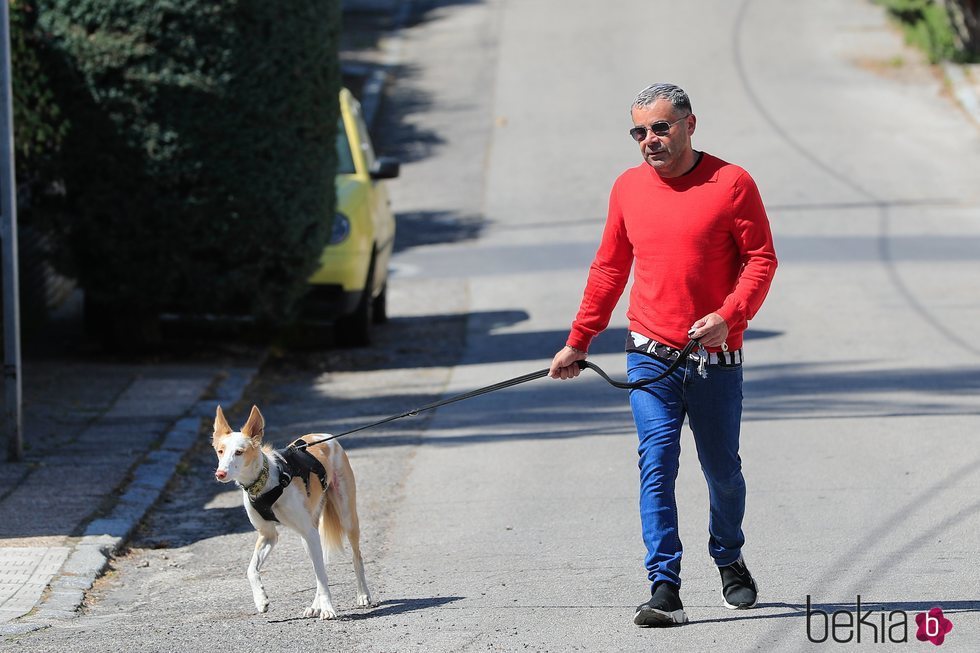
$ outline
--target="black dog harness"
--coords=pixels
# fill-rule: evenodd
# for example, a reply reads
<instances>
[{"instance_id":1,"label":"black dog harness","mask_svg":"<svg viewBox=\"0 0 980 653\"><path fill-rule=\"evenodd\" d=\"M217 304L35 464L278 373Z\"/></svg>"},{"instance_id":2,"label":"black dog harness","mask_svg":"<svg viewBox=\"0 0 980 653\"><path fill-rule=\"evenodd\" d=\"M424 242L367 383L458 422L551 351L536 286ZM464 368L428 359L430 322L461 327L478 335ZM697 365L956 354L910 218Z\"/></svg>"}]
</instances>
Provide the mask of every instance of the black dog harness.
<instances>
[{"instance_id":1,"label":"black dog harness","mask_svg":"<svg viewBox=\"0 0 980 653\"><path fill-rule=\"evenodd\" d=\"M241 487L245 490L252 507L267 521L279 522L271 508L281 496L286 488L295 477L301 477L306 485L307 494L309 495L311 479L314 473L319 480L322 488L326 490L328 483L326 471L320 461L311 454L304 448L297 448L298 439L283 449L276 450L274 454L278 459L279 475L278 484L268 491L260 495L254 495L248 490L261 482L261 486L265 486L265 480L261 477L267 474L267 470L250 488Z\"/></svg>"}]
</instances>

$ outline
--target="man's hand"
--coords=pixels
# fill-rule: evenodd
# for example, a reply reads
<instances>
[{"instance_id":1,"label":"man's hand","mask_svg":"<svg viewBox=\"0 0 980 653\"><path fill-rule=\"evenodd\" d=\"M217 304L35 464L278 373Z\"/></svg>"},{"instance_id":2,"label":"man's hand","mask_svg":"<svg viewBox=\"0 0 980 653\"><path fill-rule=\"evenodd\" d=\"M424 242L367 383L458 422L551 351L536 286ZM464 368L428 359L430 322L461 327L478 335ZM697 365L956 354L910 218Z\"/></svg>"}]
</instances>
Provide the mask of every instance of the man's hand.
<instances>
[{"instance_id":1,"label":"man's hand","mask_svg":"<svg viewBox=\"0 0 980 653\"><path fill-rule=\"evenodd\" d=\"M587 353L568 346L566 346L556 353L550 367L549 374L551 378L564 380L577 377L581 373L581 369L575 362L587 359Z\"/></svg>"},{"instance_id":2,"label":"man's hand","mask_svg":"<svg viewBox=\"0 0 980 653\"><path fill-rule=\"evenodd\" d=\"M710 314L696 321L692 326L689 332L689 336L700 341L703 346L708 347L720 347L726 341L729 331L729 327L723 318L715 312Z\"/></svg>"}]
</instances>

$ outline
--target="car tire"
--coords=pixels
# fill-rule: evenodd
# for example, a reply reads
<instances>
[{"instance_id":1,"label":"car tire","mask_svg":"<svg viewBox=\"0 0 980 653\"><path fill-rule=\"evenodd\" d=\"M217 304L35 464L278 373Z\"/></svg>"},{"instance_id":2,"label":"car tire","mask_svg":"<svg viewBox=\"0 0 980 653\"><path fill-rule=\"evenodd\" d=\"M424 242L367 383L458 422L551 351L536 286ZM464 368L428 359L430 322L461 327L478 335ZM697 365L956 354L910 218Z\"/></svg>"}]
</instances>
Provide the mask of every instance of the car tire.
<instances>
[{"instance_id":1,"label":"car tire","mask_svg":"<svg viewBox=\"0 0 980 653\"><path fill-rule=\"evenodd\" d=\"M387 305L387 282L382 287L382 288L379 294L373 301L373 324L384 324L388 322Z\"/></svg>"},{"instance_id":2,"label":"car tire","mask_svg":"<svg viewBox=\"0 0 980 653\"><path fill-rule=\"evenodd\" d=\"M373 276L374 260L372 256L364 291L354 312L339 319L336 324L335 333L337 344L344 347L363 347L371 344L371 327L374 321L374 302L371 297L371 288L373 284Z\"/></svg>"}]
</instances>

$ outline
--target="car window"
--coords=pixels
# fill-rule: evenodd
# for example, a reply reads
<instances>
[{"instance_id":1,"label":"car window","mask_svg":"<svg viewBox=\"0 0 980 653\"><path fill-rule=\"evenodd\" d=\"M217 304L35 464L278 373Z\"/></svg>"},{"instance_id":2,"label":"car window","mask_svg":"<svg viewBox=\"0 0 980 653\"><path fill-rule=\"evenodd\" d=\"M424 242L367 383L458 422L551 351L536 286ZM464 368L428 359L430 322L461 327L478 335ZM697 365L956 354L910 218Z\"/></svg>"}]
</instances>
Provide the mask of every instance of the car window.
<instances>
[{"instance_id":1,"label":"car window","mask_svg":"<svg viewBox=\"0 0 980 653\"><path fill-rule=\"evenodd\" d=\"M356 171L350 143L346 131L342 118L338 122L336 142L337 158L337 174L354 174Z\"/></svg>"}]
</instances>

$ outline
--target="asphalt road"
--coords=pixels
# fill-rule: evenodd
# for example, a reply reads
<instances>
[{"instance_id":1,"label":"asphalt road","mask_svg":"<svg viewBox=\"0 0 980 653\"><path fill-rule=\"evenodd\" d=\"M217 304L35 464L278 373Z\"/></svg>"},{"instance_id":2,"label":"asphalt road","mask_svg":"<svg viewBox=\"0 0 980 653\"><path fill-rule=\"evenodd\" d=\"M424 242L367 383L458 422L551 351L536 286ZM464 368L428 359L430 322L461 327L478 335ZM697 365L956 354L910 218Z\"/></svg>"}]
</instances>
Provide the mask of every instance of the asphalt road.
<instances>
[{"instance_id":1,"label":"asphalt road","mask_svg":"<svg viewBox=\"0 0 980 653\"><path fill-rule=\"evenodd\" d=\"M406 160L393 192L402 232L391 291L393 321L373 351L288 354L265 370L254 392L277 443L311 430L337 430L460 391L544 367L564 340L602 224L608 188L617 173L640 160L626 133L631 97L651 81L674 81L689 90L699 122L694 145L749 169L767 201L781 263L769 300L748 334L742 457L749 490L745 555L763 590L758 609L734 614L721 607L718 577L705 550L707 495L687 433L677 491L685 555L683 596L692 624L669 630L637 629L630 616L647 591L636 506L635 443L626 398L591 375L564 384L547 380L455 405L348 442L359 485L367 574L379 607L356 611L348 560L333 560L329 571L340 620L325 623L298 618L313 593L313 578L297 538L286 536L270 559L266 580L273 606L266 615L254 615L244 573L254 540L235 494L213 484L206 443L111 575L100 583L85 614L69 624L9 641L10 650L161 651L251 650L462 651L795 650L824 647L808 642L806 609L854 611L857 595L877 621L907 615L909 645L916 647L914 615L939 605L954 625L943 651L980 648L980 573L975 562L980 524L980 426L977 264L980 257L980 133L945 95L941 83L905 49L876 6L860 0L673 3L625 0L614 3L498 2L417 2L399 48L401 65L384 112L386 148ZM591 359L622 378L622 309L595 348Z\"/></svg>"}]
</instances>

